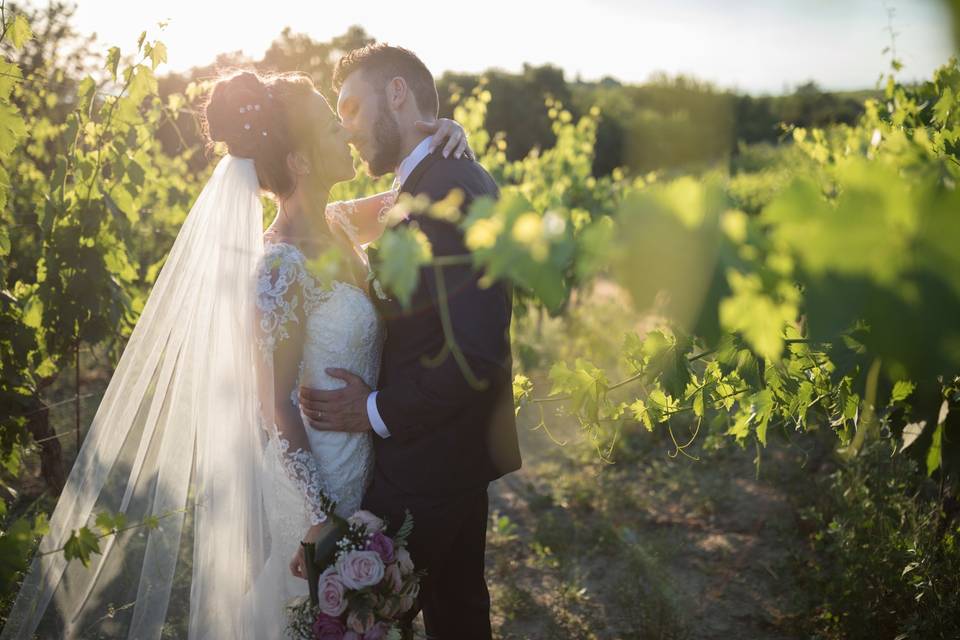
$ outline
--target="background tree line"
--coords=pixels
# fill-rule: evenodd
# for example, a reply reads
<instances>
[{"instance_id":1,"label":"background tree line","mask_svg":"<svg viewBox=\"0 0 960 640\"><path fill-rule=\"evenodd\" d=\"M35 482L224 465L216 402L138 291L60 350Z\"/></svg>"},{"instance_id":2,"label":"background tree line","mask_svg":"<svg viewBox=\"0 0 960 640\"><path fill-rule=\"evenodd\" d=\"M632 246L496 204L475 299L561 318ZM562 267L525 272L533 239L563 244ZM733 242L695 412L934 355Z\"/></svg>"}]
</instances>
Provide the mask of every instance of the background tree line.
<instances>
[{"instance_id":1,"label":"background tree line","mask_svg":"<svg viewBox=\"0 0 960 640\"><path fill-rule=\"evenodd\" d=\"M508 141L507 159L517 160L526 156L533 148L549 149L557 142L544 98L548 95L561 103L576 120L596 105L601 111L593 170L595 176L608 175L618 166L636 175L654 170L683 171L708 167L737 155L739 144L775 143L782 137L784 124L802 127L820 127L834 123L853 124L862 113L864 98L879 95L879 91L827 92L811 80L788 94L757 96L719 88L691 77L656 75L644 84L627 84L609 76L595 82L567 78L562 68L547 64L540 66L525 64L519 74L493 69L480 74L445 72L438 79L442 117L452 117L455 103L484 81L492 96L486 115L486 128L491 135L502 132ZM261 59L251 59L238 52L222 55L209 65L160 77L160 96L184 92L191 83L214 77L223 69L242 66L268 72L299 70L310 74L319 89L335 104L336 97L331 88L332 70L339 56L348 51L376 40L360 26L353 26L344 34L323 42L287 28L277 37ZM165 143L172 149L183 142L170 130L161 133ZM184 116L182 128L191 131L186 143L199 144L199 135Z\"/></svg>"},{"instance_id":2,"label":"background tree line","mask_svg":"<svg viewBox=\"0 0 960 640\"><path fill-rule=\"evenodd\" d=\"M737 156L740 146L776 142L783 136L784 126L819 127L834 123L853 124L862 113L864 98L880 95L876 90L828 92L811 80L785 95L752 95L718 87L691 77L657 74L642 84L627 84L609 76L595 82L567 78L561 68L548 64L540 66L525 64L518 74L492 68L482 74L444 72L438 79L442 117L452 117L455 99L468 94L483 80L492 95L485 124L491 135L501 132L509 142L508 160L521 159L534 148L549 149L556 143L545 95L557 100L577 119L596 105L601 111L593 170L595 176L607 175L619 167L634 175L660 169L674 173L705 168ZM328 41L319 41L289 28L284 29L260 59L251 59L239 51L220 55L208 65L158 76L160 97L183 93L201 99L201 92L189 92L189 86L215 77L225 69L250 66L262 72L302 71L311 75L318 88L334 103L331 81L333 66L343 53L376 40L361 27L355 26ZM12 58L28 76L39 67L46 67L49 92L59 98L51 104L52 117L71 107L77 79L104 67L94 36L78 33L71 23L75 5L58 1L41 8L11 6L13 11L25 11L35 28L35 38ZM165 125L159 134L164 147L172 153L202 146L195 114L184 109L174 126Z\"/></svg>"}]
</instances>

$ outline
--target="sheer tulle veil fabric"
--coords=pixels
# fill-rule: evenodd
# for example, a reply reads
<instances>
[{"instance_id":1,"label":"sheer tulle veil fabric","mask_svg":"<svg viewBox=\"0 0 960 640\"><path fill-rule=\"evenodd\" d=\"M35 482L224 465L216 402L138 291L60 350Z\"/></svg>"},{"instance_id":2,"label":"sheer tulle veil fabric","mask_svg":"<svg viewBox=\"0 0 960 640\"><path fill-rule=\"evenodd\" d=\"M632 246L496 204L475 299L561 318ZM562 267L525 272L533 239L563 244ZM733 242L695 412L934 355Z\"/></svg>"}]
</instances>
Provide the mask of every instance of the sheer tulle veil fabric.
<instances>
[{"instance_id":1,"label":"sheer tulle veil fabric","mask_svg":"<svg viewBox=\"0 0 960 640\"><path fill-rule=\"evenodd\" d=\"M263 454L266 437L259 409L254 273L263 253L263 213L253 160L228 156L222 158L184 222L108 386L50 520L50 527L28 572L0 638L64 637L179 638L251 638L258 605L248 595L269 554L269 537L264 514ZM102 555L94 555L88 568L75 561L67 564L60 550L73 529L91 526L100 511L123 512L131 524L151 515L160 517L158 529L136 528L101 542ZM264 407L272 407L272 399L259 398Z\"/></svg>"}]
</instances>

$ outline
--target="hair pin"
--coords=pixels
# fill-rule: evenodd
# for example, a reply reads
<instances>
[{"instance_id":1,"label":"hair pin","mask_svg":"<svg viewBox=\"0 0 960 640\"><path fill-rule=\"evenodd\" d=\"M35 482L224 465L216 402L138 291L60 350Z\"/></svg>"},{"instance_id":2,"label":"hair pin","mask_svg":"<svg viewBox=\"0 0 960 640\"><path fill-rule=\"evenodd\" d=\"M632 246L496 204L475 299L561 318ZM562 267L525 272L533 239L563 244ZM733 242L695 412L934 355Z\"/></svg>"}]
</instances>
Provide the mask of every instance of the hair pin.
<instances>
[{"instance_id":1,"label":"hair pin","mask_svg":"<svg viewBox=\"0 0 960 640\"><path fill-rule=\"evenodd\" d=\"M251 129L251 127L250 123L245 123L244 125L244 129L247 130Z\"/></svg>"}]
</instances>

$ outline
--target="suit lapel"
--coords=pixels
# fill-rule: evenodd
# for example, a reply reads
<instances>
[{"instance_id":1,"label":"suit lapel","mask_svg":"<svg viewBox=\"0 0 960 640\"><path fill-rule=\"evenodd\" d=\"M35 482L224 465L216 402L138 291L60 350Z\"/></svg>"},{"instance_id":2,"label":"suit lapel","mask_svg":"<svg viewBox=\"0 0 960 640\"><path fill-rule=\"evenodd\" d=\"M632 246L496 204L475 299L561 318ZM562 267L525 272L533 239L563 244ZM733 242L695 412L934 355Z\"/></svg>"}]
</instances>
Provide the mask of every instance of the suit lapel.
<instances>
[{"instance_id":1,"label":"suit lapel","mask_svg":"<svg viewBox=\"0 0 960 640\"><path fill-rule=\"evenodd\" d=\"M442 156L437 149L426 156L413 170L402 185L401 193L408 193L415 196L417 187L422 178L430 167L438 161Z\"/></svg>"},{"instance_id":2,"label":"suit lapel","mask_svg":"<svg viewBox=\"0 0 960 640\"><path fill-rule=\"evenodd\" d=\"M436 150L429 154L415 167L401 187L400 192L415 195L419 183L430 167L438 161L443 156ZM402 312L402 308L398 301L389 296L386 300L377 298L376 303L382 315L387 318L400 315ZM398 225L406 225L410 223L410 218L398 222Z\"/></svg>"}]
</instances>

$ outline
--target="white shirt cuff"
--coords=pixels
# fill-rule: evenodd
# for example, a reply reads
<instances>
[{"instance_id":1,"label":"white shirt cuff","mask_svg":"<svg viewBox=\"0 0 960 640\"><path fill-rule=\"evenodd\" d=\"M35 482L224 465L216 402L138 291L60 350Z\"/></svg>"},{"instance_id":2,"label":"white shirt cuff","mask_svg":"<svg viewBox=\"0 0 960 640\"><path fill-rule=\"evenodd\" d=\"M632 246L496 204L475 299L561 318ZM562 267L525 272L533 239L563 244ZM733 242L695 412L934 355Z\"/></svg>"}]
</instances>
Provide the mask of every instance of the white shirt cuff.
<instances>
[{"instance_id":1,"label":"white shirt cuff","mask_svg":"<svg viewBox=\"0 0 960 640\"><path fill-rule=\"evenodd\" d=\"M385 439L390 437L391 435L379 413L376 402L377 390L368 395L366 406L368 418L374 430L380 437Z\"/></svg>"}]
</instances>

